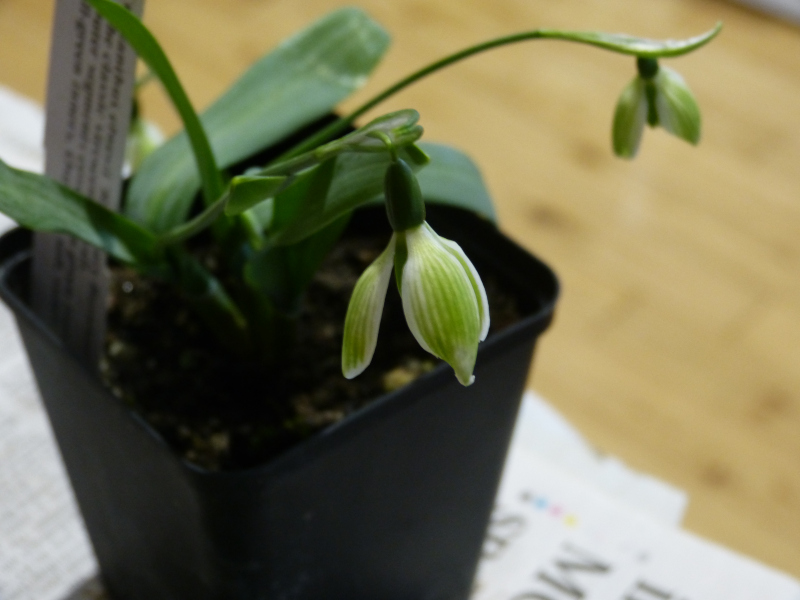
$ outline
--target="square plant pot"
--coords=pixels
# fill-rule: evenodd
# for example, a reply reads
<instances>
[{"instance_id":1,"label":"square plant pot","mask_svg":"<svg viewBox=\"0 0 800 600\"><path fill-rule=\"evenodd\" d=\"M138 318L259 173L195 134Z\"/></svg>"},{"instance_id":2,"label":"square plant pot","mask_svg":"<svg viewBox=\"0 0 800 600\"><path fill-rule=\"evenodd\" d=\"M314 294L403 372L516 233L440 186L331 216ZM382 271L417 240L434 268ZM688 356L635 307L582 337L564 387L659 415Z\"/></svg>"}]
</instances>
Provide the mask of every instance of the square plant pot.
<instances>
[{"instance_id":1,"label":"square plant pot","mask_svg":"<svg viewBox=\"0 0 800 600\"><path fill-rule=\"evenodd\" d=\"M258 467L229 472L210 472L181 460L143 419L128 409L101 384L96 375L79 364L27 306L26 288L30 259L30 233L17 229L0 238L0 294L14 313L107 588L115 600L394 599L464 599L468 597L536 340L551 320L558 291L557 281L550 269L501 234L492 224L463 211L432 207L428 219L441 235L458 241L482 273L488 272L516 296L523 319L481 343L472 387L463 388L445 363L403 388L383 396L324 431Z\"/></svg>"}]
</instances>

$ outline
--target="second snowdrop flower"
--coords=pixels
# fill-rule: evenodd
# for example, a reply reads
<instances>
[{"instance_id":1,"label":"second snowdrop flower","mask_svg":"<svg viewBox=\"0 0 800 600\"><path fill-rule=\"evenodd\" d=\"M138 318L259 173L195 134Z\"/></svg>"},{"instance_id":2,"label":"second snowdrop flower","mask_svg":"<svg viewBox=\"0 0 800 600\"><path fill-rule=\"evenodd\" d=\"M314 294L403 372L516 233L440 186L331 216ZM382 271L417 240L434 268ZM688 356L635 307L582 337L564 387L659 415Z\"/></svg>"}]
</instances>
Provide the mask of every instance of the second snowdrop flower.
<instances>
[{"instance_id":1,"label":"second snowdrop flower","mask_svg":"<svg viewBox=\"0 0 800 600\"><path fill-rule=\"evenodd\" d=\"M616 154L621 157L630 158L634 157L638 150L645 122L652 127L660 126L670 133L694 145L698 143L700 136L701 122L700 111L694 96L683 79L676 71L662 66L654 59L638 58L637 63L638 74L623 91L618 101L614 117L612 132L613 147Z\"/></svg>"}]
</instances>

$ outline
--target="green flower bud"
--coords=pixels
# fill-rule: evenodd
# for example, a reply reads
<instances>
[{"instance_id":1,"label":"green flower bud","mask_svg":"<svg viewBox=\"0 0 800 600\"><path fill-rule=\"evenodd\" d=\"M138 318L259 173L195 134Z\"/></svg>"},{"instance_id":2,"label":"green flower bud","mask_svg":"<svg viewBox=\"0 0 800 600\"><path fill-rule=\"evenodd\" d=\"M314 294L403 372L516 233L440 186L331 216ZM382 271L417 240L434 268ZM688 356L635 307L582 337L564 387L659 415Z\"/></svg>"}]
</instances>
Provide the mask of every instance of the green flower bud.
<instances>
[{"instance_id":1,"label":"green flower bud","mask_svg":"<svg viewBox=\"0 0 800 600\"><path fill-rule=\"evenodd\" d=\"M425 206L418 180L406 162L401 159L397 159L391 163L387 169L384 181L384 185L387 216L394 231L404 231L422 224L425 219Z\"/></svg>"},{"instance_id":2,"label":"green flower bud","mask_svg":"<svg viewBox=\"0 0 800 600\"><path fill-rule=\"evenodd\" d=\"M366 125L349 134L318 148L317 153L327 155L344 151L357 152L385 152L387 148L385 138L397 149L411 144L419 139L423 133L423 127L417 124L420 114L414 109L404 109L378 117Z\"/></svg>"},{"instance_id":3,"label":"green flower bud","mask_svg":"<svg viewBox=\"0 0 800 600\"><path fill-rule=\"evenodd\" d=\"M653 59L638 59L637 64L639 73L623 91L616 106L612 129L612 143L615 154L621 157L630 158L634 157L638 150L645 121L652 127L660 126L673 135L696 145L700 137L701 119L698 105L692 93L681 76L674 70L661 66Z\"/></svg>"},{"instance_id":4,"label":"green flower bud","mask_svg":"<svg viewBox=\"0 0 800 600\"><path fill-rule=\"evenodd\" d=\"M474 267L458 245L437 235L426 222L418 226L394 234L387 248L359 279L350 302L345 323L342 363L344 377L354 378L370 364L376 344L382 308L394 263L405 316L411 332L422 348L453 366L458 381L466 386L473 382L478 343L486 337L489 327L489 311L485 289Z\"/></svg>"}]
</instances>

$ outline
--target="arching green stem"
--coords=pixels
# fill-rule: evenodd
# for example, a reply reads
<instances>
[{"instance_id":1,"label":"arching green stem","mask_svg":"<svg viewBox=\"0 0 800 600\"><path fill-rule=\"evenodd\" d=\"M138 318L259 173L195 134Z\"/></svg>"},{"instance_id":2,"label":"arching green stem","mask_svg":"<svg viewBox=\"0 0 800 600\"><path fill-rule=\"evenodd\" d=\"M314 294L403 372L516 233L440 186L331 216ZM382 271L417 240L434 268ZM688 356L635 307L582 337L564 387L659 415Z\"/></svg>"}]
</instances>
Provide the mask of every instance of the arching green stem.
<instances>
[{"instance_id":1,"label":"arching green stem","mask_svg":"<svg viewBox=\"0 0 800 600\"><path fill-rule=\"evenodd\" d=\"M472 46L440 59L402 79L369 100L349 114L337 120L297 145L278 159L283 160L296 156L332 139L343 132L360 116L391 96L421 79L446 67L472 56L491 49L525 41L540 39L552 39L584 44L624 54L651 59L675 57L688 53L701 47L713 39L721 29L721 23L717 23L715 27L701 35L683 40L673 40L659 41L619 34L609 34L594 32L564 31L551 29L539 29L501 37Z\"/></svg>"}]
</instances>

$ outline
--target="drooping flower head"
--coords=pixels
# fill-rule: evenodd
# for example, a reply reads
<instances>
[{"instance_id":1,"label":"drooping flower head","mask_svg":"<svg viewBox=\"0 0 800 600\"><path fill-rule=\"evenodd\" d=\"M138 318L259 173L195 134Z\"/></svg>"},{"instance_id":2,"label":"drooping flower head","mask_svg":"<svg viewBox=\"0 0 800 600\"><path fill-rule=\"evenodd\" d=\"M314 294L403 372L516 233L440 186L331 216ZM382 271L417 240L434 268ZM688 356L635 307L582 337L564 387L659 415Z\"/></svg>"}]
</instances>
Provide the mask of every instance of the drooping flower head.
<instances>
[{"instance_id":1,"label":"drooping flower head","mask_svg":"<svg viewBox=\"0 0 800 600\"><path fill-rule=\"evenodd\" d=\"M694 145L699 142L701 125L700 111L694 96L681 76L673 70L662 66L654 59L639 58L637 62L638 74L623 91L616 106L612 131L612 139L614 151L620 157L633 158L638 151L644 126L646 122L652 127L660 126L670 133Z\"/></svg>"},{"instance_id":2,"label":"drooping flower head","mask_svg":"<svg viewBox=\"0 0 800 600\"><path fill-rule=\"evenodd\" d=\"M489 308L485 290L476 270L458 244L439 236L425 221L424 205L416 178L406 163L399 159L392 162L386 174L387 213L394 232L386 249L365 271L359 279L352 295L345 322L342 367L345 377L352 378L361 373L371 362L377 342L381 315L393 267L408 327L422 348L451 365L460 383L467 386L473 382L478 343L486 338L489 327Z\"/></svg>"}]
</instances>

